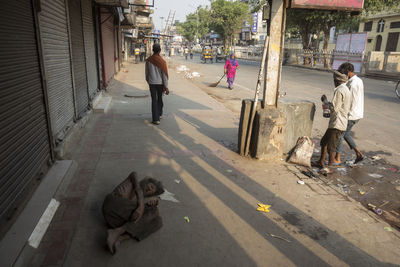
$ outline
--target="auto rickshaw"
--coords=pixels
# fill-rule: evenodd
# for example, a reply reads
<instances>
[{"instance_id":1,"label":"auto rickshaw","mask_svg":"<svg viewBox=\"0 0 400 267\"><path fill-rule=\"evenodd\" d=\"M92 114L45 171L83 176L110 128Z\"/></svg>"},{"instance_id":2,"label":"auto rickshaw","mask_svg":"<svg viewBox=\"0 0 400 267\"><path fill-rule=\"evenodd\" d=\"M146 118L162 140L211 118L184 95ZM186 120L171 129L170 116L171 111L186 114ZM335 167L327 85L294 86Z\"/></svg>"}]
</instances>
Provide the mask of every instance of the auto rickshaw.
<instances>
[{"instance_id":1,"label":"auto rickshaw","mask_svg":"<svg viewBox=\"0 0 400 267\"><path fill-rule=\"evenodd\" d=\"M213 64L213 51L209 46L205 46L202 51L202 54L201 59L203 63L206 63L208 58Z\"/></svg>"}]
</instances>

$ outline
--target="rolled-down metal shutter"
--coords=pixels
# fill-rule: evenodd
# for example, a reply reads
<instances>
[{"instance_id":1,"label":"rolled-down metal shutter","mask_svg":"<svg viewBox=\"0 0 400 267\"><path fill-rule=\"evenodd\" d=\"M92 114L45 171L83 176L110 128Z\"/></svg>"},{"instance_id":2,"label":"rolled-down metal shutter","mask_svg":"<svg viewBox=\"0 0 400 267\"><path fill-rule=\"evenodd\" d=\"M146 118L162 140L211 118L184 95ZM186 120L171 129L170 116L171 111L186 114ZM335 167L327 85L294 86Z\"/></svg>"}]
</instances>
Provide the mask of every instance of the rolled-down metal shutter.
<instances>
[{"instance_id":1,"label":"rolled-down metal shutter","mask_svg":"<svg viewBox=\"0 0 400 267\"><path fill-rule=\"evenodd\" d=\"M49 134L44 100L35 30L35 23L32 8L31 1L2 1L0 12L0 208L1 228L20 201L27 197L37 176L45 170L50 154Z\"/></svg>"},{"instance_id":2,"label":"rolled-down metal shutter","mask_svg":"<svg viewBox=\"0 0 400 267\"><path fill-rule=\"evenodd\" d=\"M83 28L85 49L87 74L89 95L90 99L93 99L99 89L97 68L96 55L96 49L94 29L93 19L92 4L92 0L82 0L82 10Z\"/></svg>"},{"instance_id":3,"label":"rolled-down metal shutter","mask_svg":"<svg viewBox=\"0 0 400 267\"><path fill-rule=\"evenodd\" d=\"M53 135L56 137L55 140L60 140L66 131L73 122L74 116L74 101L72 80L70 51L65 0L41 0L41 6L42 10L39 14L39 20L45 71L47 82L47 86L49 102L50 115Z\"/></svg>"},{"instance_id":4,"label":"rolled-down metal shutter","mask_svg":"<svg viewBox=\"0 0 400 267\"><path fill-rule=\"evenodd\" d=\"M114 59L114 19L114 14L110 13L105 9L101 9L101 32L103 59L103 85L105 88L113 77L115 72Z\"/></svg>"},{"instance_id":5,"label":"rolled-down metal shutter","mask_svg":"<svg viewBox=\"0 0 400 267\"><path fill-rule=\"evenodd\" d=\"M85 56L82 25L81 6L80 0L68 0L68 3L71 38L72 50L72 62L73 76L75 88L77 108L78 117L81 117L84 112L88 109L88 89L86 67L86 61Z\"/></svg>"}]
</instances>

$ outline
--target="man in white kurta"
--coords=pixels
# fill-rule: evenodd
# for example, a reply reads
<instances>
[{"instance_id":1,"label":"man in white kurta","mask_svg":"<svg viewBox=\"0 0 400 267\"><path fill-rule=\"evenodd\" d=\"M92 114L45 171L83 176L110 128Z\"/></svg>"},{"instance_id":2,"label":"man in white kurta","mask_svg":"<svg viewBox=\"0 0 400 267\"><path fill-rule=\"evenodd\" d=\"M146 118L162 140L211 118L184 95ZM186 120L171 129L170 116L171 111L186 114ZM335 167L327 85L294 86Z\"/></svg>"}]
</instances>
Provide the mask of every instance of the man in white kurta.
<instances>
[{"instance_id":1,"label":"man in white kurta","mask_svg":"<svg viewBox=\"0 0 400 267\"><path fill-rule=\"evenodd\" d=\"M364 110L364 87L363 82L354 72L354 68L353 64L347 62L342 64L338 69L347 74L350 80L346 83L350 90L351 100L347 127L345 132L342 135L336 150L336 160L339 164L341 161L341 154L343 139L345 140L351 149L355 151L356 155L355 163L363 160L364 156L357 146L350 133L353 127L359 120L363 118Z\"/></svg>"}]
</instances>

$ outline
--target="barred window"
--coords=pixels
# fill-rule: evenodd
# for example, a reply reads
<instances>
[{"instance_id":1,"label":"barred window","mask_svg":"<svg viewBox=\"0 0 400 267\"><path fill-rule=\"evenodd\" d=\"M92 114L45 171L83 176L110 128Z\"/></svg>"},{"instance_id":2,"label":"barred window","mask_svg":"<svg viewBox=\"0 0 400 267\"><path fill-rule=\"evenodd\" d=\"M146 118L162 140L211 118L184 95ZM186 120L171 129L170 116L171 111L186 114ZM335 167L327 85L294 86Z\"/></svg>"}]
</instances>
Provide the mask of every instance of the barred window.
<instances>
[{"instance_id":1,"label":"barred window","mask_svg":"<svg viewBox=\"0 0 400 267\"><path fill-rule=\"evenodd\" d=\"M371 21L367 22L364 24L364 32L371 31L372 30L372 26L373 22Z\"/></svg>"},{"instance_id":2,"label":"barred window","mask_svg":"<svg viewBox=\"0 0 400 267\"><path fill-rule=\"evenodd\" d=\"M394 21L396 22L391 22L390 27L390 29L399 28L400 28L400 21Z\"/></svg>"}]
</instances>

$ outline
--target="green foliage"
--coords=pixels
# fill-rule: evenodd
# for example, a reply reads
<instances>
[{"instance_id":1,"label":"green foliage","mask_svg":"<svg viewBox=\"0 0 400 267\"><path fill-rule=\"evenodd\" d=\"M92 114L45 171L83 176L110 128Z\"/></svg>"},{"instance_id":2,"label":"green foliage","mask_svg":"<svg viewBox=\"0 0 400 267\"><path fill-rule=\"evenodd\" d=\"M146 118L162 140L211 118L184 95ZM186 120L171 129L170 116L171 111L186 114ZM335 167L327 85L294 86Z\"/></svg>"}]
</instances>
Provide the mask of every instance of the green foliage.
<instances>
[{"instance_id":1,"label":"green foliage","mask_svg":"<svg viewBox=\"0 0 400 267\"><path fill-rule=\"evenodd\" d=\"M177 25L177 29L178 33L185 37L187 40L192 41L196 38L202 38L209 32L210 16L210 11L207 7L203 7L199 6L196 11L196 12L188 14L186 17L186 21Z\"/></svg>"},{"instance_id":2,"label":"green foliage","mask_svg":"<svg viewBox=\"0 0 400 267\"><path fill-rule=\"evenodd\" d=\"M286 31L290 33L298 31L302 37L303 44L303 48L308 48L308 38L309 34L323 32L324 34L324 48L327 48L329 40L329 29L334 26L339 30L344 30L350 32L357 31L361 16L351 16L350 12L340 11L329 11L313 10L293 9L289 9L287 13L287 18ZM393 9L399 8L399 0L365 0L363 13L369 12L369 13L382 11L383 10Z\"/></svg>"},{"instance_id":3,"label":"green foliage","mask_svg":"<svg viewBox=\"0 0 400 267\"><path fill-rule=\"evenodd\" d=\"M226 44L227 41L231 42L233 38L234 33L242 27L244 21L249 21L251 24L251 16L249 12L250 9L248 4L238 1L216 0L211 2L211 29L220 34L224 39Z\"/></svg>"}]
</instances>

